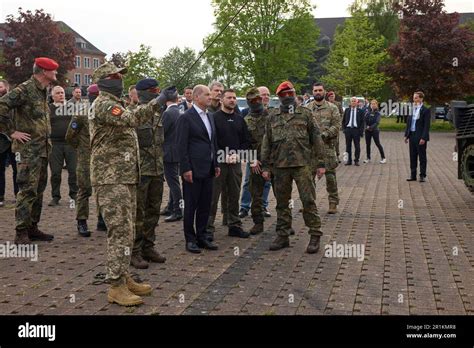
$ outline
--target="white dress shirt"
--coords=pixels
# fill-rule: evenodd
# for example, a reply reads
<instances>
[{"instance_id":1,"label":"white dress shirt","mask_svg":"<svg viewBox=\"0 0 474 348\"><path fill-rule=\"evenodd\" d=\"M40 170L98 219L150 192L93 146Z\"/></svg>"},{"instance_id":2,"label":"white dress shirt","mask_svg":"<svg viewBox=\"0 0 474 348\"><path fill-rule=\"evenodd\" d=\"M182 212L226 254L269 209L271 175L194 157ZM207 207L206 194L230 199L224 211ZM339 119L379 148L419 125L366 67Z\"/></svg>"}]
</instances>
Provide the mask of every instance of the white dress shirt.
<instances>
[{"instance_id":1,"label":"white dress shirt","mask_svg":"<svg viewBox=\"0 0 474 348\"><path fill-rule=\"evenodd\" d=\"M198 105L193 104L193 106L198 113L202 120L207 130L209 137L210 141L212 138L212 130L209 119L205 111L204 111L197 106Z\"/></svg>"},{"instance_id":2,"label":"white dress shirt","mask_svg":"<svg viewBox=\"0 0 474 348\"><path fill-rule=\"evenodd\" d=\"M347 127L354 128L352 127L357 128L357 116L356 118L357 112L357 108L351 108L351 111L349 123L348 122Z\"/></svg>"}]
</instances>

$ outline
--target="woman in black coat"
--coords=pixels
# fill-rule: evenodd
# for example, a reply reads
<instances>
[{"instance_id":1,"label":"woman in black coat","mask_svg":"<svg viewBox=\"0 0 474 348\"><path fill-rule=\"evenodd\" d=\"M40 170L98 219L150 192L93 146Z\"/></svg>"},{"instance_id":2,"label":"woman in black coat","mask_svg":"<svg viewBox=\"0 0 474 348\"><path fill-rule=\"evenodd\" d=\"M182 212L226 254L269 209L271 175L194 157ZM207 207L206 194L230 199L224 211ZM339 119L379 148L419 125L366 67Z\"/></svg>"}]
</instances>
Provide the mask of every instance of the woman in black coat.
<instances>
[{"instance_id":1,"label":"woman in black coat","mask_svg":"<svg viewBox=\"0 0 474 348\"><path fill-rule=\"evenodd\" d=\"M363 161L368 164L371 160L371 141L373 137L375 144L379 150L381 157L380 163L386 163L386 161L383 146L381 145L379 137L380 131L378 127L381 119L381 115L378 109L378 103L375 99L371 101L370 107L365 116L365 123L366 127L365 132L366 145L367 159Z\"/></svg>"}]
</instances>

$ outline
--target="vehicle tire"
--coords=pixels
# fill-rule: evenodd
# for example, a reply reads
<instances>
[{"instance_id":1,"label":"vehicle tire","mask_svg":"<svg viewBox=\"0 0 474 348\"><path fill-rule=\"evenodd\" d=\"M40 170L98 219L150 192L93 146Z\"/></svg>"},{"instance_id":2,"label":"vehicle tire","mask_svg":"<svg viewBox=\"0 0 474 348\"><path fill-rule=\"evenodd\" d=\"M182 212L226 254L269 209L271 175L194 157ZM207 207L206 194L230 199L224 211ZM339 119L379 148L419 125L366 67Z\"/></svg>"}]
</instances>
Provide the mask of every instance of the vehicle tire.
<instances>
[{"instance_id":1,"label":"vehicle tire","mask_svg":"<svg viewBox=\"0 0 474 348\"><path fill-rule=\"evenodd\" d=\"M465 148L462 154L461 161L461 175L464 182L471 192L474 192L474 143Z\"/></svg>"}]
</instances>

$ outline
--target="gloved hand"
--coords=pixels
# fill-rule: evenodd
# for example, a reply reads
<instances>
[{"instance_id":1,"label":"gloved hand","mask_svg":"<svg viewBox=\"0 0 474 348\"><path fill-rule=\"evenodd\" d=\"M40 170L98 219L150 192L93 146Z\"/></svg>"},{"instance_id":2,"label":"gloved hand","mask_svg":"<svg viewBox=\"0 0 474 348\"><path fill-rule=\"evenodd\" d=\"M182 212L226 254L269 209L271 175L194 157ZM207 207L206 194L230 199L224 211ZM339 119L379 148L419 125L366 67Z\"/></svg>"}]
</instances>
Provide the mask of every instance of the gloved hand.
<instances>
[{"instance_id":1,"label":"gloved hand","mask_svg":"<svg viewBox=\"0 0 474 348\"><path fill-rule=\"evenodd\" d=\"M321 137L323 141L326 141L328 137L328 134L326 132L322 132L324 133L321 133Z\"/></svg>"},{"instance_id":2,"label":"gloved hand","mask_svg":"<svg viewBox=\"0 0 474 348\"><path fill-rule=\"evenodd\" d=\"M175 86L171 86L162 90L160 94L157 99L157 102L161 105L165 105L167 101L170 101L175 100L178 94L178 92Z\"/></svg>"}]
</instances>

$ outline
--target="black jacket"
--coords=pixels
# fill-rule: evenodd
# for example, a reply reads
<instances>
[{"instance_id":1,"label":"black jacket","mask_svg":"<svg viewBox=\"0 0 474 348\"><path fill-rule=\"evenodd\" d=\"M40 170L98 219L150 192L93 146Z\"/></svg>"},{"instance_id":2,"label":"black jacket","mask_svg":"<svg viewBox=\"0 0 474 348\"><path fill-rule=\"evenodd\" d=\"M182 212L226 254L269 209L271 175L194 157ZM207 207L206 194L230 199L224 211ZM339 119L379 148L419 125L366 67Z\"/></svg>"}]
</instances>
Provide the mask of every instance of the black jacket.
<instances>
[{"instance_id":1,"label":"black jacket","mask_svg":"<svg viewBox=\"0 0 474 348\"><path fill-rule=\"evenodd\" d=\"M356 117L357 127L358 131L359 130L361 136L363 134L364 130L364 126L365 122L364 117L364 111L356 107L357 111ZM351 114L351 107L349 107L345 109L344 114L342 125L342 130L345 131L350 120Z\"/></svg>"},{"instance_id":2,"label":"black jacket","mask_svg":"<svg viewBox=\"0 0 474 348\"><path fill-rule=\"evenodd\" d=\"M180 175L191 170L193 173L193 178L207 178L214 176L215 168L218 167L217 160L217 152L216 129L213 116L207 113L212 130L212 139L210 140L204 123L195 108L193 106L178 118L177 129L177 139L180 164Z\"/></svg>"},{"instance_id":3,"label":"black jacket","mask_svg":"<svg viewBox=\"0 0 474 348\"><path fill-rule=\"evenodd\" d=\"M420 113L419 119L415 122L415 139L422 139L429 142L429 132L431 120L431 114L430 110L423 105L421 108ZM405 133L405 137L408 138L410 134L411 124L413 116L408 116Z\"/></svg>"},{"instance_id":4,"label":"black jacket","mask_svg":"<svg viewBox=\"0 0 474 348\"><path fill-rule=\"evenodd\" d=\"M367 128L365 132L369 131L370 132L377 131L381 119L381 115L379 111L373 111L371 110L366 112L365 117L365 128L369 127L368 131Z\"/></svg>"},{"instance_id":5,"label":"black jacket","mask_svg":"<svg viewBox=\"0 0 474 348\"><path fill-rule=\"evenodd\" d=\"M178 105L172 105L163 113L163 117L164 141L163 146L164 158L164 162L176 163L179 162L179 155L177 145L177 139L176 128L178 119L180 116L180 110Z\"/></svg>"}]
</instances>

